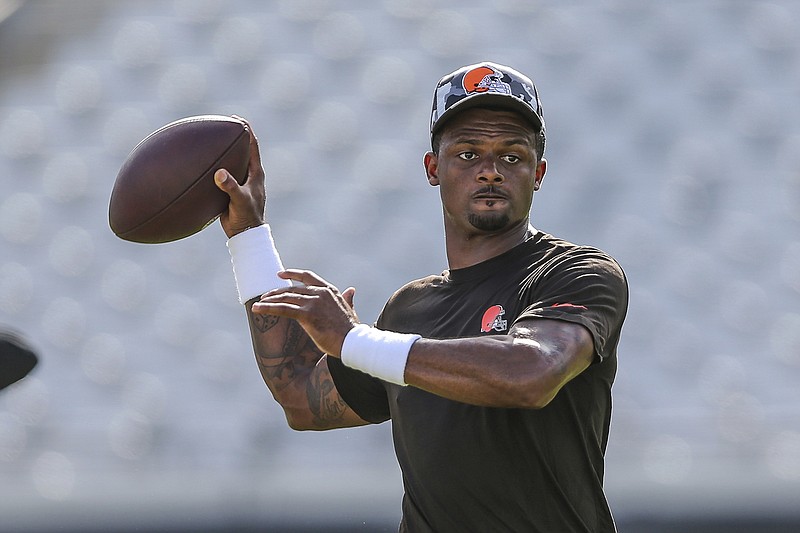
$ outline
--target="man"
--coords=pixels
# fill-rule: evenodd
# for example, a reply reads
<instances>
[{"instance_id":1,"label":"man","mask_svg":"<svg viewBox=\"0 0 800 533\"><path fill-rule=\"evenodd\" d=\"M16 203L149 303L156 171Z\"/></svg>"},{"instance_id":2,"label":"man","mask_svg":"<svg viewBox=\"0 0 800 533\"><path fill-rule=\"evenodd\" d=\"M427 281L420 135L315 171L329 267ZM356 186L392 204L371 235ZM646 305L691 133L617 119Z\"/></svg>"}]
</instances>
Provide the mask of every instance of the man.
<instances>
[{"instance_id":1,"label":"man","mask_svg":"<svg viewBox=\"0 0 800 533\"><path fill-rule=\"evenodd\" d=\"M431 125L432 149L423 160L429 184L440 188L449 269L445 273L410 282L390 297L374 328L360 323L353 308L353 287L341 292L312 271L284 270L264 217L264 177L255 136L251 136L252 148L248 181L241 187L222 169L215 176L219 187L230 195L229 209L220 219L228 240L241 301L246 305L256 358L265 382L284 409L290 426L296 429L326 429L392 421L395 448L404 481L402 532L439 532L607 532L616 530L602 489L604 457L610 423L611 389L616 370L616 349L627 306L627 284L622 270L612 258L597 249L571 244L531 227L528 220L534 192L540 188L546 169L544 152L545 130L538 93L529 78L506 66L484 63L463 67L440 80L435 92Z\"/></svg>"}]
</instances>

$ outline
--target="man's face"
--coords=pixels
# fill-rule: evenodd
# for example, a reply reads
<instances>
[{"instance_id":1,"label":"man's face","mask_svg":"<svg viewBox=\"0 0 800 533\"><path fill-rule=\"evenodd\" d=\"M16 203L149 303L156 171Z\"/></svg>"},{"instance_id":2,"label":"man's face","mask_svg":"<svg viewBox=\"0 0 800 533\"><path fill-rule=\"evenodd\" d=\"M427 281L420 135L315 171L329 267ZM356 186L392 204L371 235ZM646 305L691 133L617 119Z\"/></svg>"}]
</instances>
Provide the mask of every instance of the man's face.
<instances>
[{"instance_id":1,"label":"man's face","mask_svg":"<svg viewBox=\"0 0 800 533\"><path fill-rule=\"evenodd\" d=\"M534 132L528 122L514 112L480 108L462 111L447 123L443 131L438 155L426 153L425 164L430 184L441 186L440 193L444 211L446 228L459 228L468 234L500 232L527 222L534 192L539 188L546 169L546 161L537 159Z\"/></svg>"}]
</instances>

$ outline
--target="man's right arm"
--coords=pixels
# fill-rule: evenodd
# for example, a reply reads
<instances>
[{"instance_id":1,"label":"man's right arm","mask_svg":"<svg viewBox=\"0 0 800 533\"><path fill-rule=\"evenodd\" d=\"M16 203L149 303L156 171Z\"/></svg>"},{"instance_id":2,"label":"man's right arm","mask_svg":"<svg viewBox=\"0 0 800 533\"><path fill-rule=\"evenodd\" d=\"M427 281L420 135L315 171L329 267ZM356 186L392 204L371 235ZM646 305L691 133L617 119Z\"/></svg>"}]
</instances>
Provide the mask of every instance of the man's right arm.
<instances>
[{"instance_id":1,"label":"man's right arm","mask_svg":"<svg viewBox=\"0 0 800 533\"><path fill-rule=\"evenodd\" d=\"M252 304L258 299L252 299L246 305L247 313L256 360L263 379L278 403L283 407L289 426L296 430L321 430L364 425L368 423L359 417L344 401L337 391L327 364L327 356L319 350L297 321L283 317L252 313Z\"/></svg>"},{"instance_id":2,"label":"man's right arm","mask_svg":"<svg viewBox=\"0 0 800 533\"><path fill-rule=\"evenodd\" d=\"M327 366L327 356L315 346L301 326L292 319L252 313L252 306L259 298L251 298L245 305L255 355L262 377L275 398L283 408L290 427L299 430L319 430L368 424L345 404L337 391ZM219 217L222 228L229 239L252 228L260 227L265 221L265 175L259 152L258 140L249 124L238 116L245 123L250 136L250 156L247 181L240 186L225 169L218 169L214 176L217 186L231 198L228 207ZM257 269L248 276L270 276L276 273ZM268 230L260 234L262 238L271 238ZM244 298L250 298L254 291Z\"/></svg>"}]
</instances>

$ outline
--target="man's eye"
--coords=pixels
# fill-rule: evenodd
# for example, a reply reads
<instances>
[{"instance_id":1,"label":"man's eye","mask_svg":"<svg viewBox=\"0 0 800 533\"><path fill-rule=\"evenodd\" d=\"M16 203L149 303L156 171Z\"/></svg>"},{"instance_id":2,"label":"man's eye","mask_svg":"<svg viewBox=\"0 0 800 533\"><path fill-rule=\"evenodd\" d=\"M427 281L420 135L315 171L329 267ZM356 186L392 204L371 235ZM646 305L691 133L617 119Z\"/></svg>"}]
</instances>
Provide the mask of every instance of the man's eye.
<instances>
[{"instance_id":1,"label":"man's eye","mask_svg":"<svg viewBox=\"0 0 800 533\"><path fill-rule=\"evenodd\" d=\"M474 159L478 156L475 153L471 152L463 152L458 155L461 159L469 161Z\"/></svg>"},{"instance_id":2,"label":"man's eye","mask_svg":"<svg viewBox=\"0 0 800 533\"><path fill-rule=\"evenodd\" d=\"M512 163L511 164L519 162L520 158L518 156L509 154L509 155L502 156L502 159L508 163Z\"/></svg>"}]
</instances>

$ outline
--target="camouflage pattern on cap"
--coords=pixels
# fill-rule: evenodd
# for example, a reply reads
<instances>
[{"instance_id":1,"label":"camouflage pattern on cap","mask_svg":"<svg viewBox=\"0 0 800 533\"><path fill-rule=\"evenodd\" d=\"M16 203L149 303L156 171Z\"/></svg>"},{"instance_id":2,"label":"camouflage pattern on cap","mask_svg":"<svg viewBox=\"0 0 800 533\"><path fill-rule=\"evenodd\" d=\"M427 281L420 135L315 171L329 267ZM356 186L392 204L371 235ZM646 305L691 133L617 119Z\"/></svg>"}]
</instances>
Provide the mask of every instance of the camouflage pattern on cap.
<instances>
[{"instance_id":1,"label":"camouflage pattern on cap","mask_svg":"<svg viewBox=\"0 0 800 533\"><path fill-rule=\"evenodd\" d=\"M450 118L458 111L478 106L500 107L516 111L529 120L536 130L544 136L545 129L541 104L536 87L530 78L509 67L489 62L485 62L463 67L445 76L438 82L434 95L430 126L431 136Z\"/></svg>"}]
</instances>

